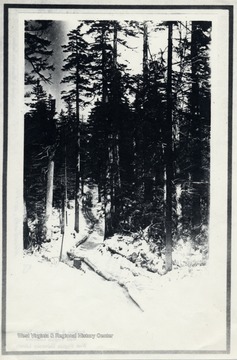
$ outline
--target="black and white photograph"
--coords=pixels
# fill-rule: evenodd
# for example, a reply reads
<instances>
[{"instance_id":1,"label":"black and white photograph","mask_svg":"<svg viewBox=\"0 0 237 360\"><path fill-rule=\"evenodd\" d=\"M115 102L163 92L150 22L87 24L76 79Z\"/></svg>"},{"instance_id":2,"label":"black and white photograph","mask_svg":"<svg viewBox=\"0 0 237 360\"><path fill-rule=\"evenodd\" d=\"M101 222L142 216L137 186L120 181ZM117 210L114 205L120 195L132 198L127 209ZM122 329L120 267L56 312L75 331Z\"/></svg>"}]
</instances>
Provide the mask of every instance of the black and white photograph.
<instances>
[{"instance_id":1,"label":"black and white photograph","mask_svg":"<svg viewBox=\"0 0 237 360\"><path fill-rule=\"evenodd\" d=\"M230 319L237 312L232 303L236 298L232 254L235 249L232 213L233 141L233 4L225 2L193 3L164 3L106 2L71 3L48 1L4 3L4 100L3 161L2 322L2 355L4 359L31 356L68 358L78 356L82 359L233 359L236 354L236 323Z\"/></svg>"}]
</instances>

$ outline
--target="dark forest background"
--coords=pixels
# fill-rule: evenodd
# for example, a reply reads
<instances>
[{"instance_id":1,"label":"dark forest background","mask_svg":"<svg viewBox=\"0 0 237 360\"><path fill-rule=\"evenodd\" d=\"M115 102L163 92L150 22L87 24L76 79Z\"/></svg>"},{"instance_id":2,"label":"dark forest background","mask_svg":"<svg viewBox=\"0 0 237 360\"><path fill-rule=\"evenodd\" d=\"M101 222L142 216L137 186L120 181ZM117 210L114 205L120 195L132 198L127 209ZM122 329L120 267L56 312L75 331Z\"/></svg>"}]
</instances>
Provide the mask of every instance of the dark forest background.
<instances>
[{"instance_id":1,"label":"dark forest background","mask_svg":"<svg viewBox=\"0 0 237 360\"><path fill-rule=\"evenodd\" d=\"M54 69L51 42L48 38L52 21L25 21L26 96L24 168L24 248L35 247L39 248L43 242L50 241L50 218L53 207L60 210L62 219L70 200L74 200L75 214L75 234L80 231L79 214L81 201L85 196L85 186L98 190L98 201L103 204L105 227L104 238L108 239L116 233L129 234L148 228L150 238L158 245L157 249L165 249L167 271L172 268L172 247L180 238L206 248L208 240L209 192L210 148L210 68L209 61L211 38L211 22L201 21L180 22L176 21L162 23L127 21L79 21L77 27L68 32L68 41L61 48L64 54L62 98L66 106L57 114L55 100L43 87L52 81L51 74ZM134 74L129 71L129 63L125 62L119 51L122 47L130 47L131 38L141 37L143 45L141 49L142 73ZM167 32L167 43L165 49L153 54L150 49L150 32ZM88 117L82 116L84 108L89 108ZM62 231L65 224L62 220Z\"/></svg>"}]
</instances>

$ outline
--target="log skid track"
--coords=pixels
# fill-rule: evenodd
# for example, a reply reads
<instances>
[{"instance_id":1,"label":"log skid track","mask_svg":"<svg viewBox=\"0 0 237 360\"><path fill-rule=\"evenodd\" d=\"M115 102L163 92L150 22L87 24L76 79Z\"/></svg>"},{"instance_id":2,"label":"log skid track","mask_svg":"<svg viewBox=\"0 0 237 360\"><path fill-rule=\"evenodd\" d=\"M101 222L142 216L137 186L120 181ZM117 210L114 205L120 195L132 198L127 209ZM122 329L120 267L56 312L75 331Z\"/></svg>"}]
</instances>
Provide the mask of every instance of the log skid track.
<instances>
[{"instance_id":1,"label":"log skid track","mask_svg":"<svg viewBox=\"0 0 237 360\"><path fill-rule=\"evenodd\" d=\"M99 225L99 220L95 218L90 207L86 204L83 204L82 211L86 221L89 228L87 234L75 244L74 249L66 253L70 260L74 260L74 266L78 269L78 263L81 264L82 263L90 270L94 272L105 280L114 282L118 284L122 289L126 296L140 311L144 311L139 304L130 293L128 288L126 284L122 281L118 280L113 274L108 274L104 272L106 271L99 269L98 265L94 264L90 257L91 253L99 244L94 241L90 239L94 234L93 239L98 235L101 237L103 235L103 231ZM115 258L114 261L118 261ZM80 264L79 268L82 266Z\"/></svg>"}]
</instances>

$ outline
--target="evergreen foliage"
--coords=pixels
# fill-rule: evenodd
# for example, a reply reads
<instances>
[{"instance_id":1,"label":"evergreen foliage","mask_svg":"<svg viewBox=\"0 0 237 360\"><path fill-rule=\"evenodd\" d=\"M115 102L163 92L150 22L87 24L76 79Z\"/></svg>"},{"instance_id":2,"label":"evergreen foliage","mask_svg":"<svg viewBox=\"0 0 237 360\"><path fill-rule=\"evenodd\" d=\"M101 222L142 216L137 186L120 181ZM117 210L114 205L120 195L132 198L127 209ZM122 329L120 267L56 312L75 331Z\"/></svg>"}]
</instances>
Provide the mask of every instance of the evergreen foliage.
<instances>
[{"instance_id":1,"label":"evergreen foliage","mask_svg":"<svg viewBox=\"0 0 237 360\"><path fill-rule=\"evenodd\" d=\"M148 234L159 249L172 248L172 244L180 238L199 244L206 242L209 204L210 134L210 74L209 53L211 41L211 23L206 21L178 22L155 24L151 22L124 22L100 20L96 21L79 21L77 27L69 32L67 45L62 45L62 50L65 54L62 83L68 87L62 93L66 108L57 117L57 125L54 119L55 112L52 98L46 95L39 81L33 86L30 110L25 116L25 195L28 218L31 222L44 217L46 189L45 174L49 157L53 157L55 161L54 206L63 209L67 200L76 198L75 232L79 231L78 215L79 201L84 195L84 183L98 186L98 199L103 205L105 216L105 239L116 233L125 234L138 232L142 229L149 228ZM49 50L50 42L42 36L50 23L26 22L26 60L34 64L31 74L26 74L26 83L35 83L37 75L41 80L50 81L43 72L53 68L48 58L53 53ZM128 65L123 63L122 48L131 48L131 38L142 38L143 46L141 53L142 71L132 75ZM167 33L167 47L152 54L150 46L151 31ZM89 117L83 119L80 113L87 105L90 109ZM43 241L43 237L35 232L36 243Z\"/></svg>"}]
</instances>

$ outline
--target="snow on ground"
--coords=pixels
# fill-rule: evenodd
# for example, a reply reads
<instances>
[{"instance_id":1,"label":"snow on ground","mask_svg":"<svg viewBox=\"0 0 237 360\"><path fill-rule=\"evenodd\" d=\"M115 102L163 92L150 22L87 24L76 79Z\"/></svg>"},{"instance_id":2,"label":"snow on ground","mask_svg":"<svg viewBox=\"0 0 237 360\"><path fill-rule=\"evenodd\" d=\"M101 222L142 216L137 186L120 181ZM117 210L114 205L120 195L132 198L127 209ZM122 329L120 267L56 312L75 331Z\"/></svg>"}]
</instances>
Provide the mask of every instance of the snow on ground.
<instances>
[{"instance_id":1,"label":"snow on ground","mask_svg":"<svg viewBox=\"0 0 237 360\"><path fill-rule=\"evenodd\" d=\"M142 251L154 261L150 248L143 241L133 242L128 238L124 241L117 235L103 243L103 222L100 205L93 205L93 214L98 220L91 234L89 221L80 213L80 234L76 236L73 230L74 215L72 205L68 210L68 225L64 238L62 262L59 261L61 246L61 237L57 210L54 209L52 241L44 244L40 251L32 254L25 254L19 271L11 276L8 282L8 296L18 300L8 302L7 312L8 350L28 350L32 347L36 350L48 349L81 350L191 350L225 349L225 307L225 294L219 292L217 287L213 286L213 280L206 266L176 266L171 273L160 275L162 268L162 255L159 259L161 269L155 273L135 262L127 260L135 252L140 255ZM73 267L73 259L68 259L67 252L72 253L74 257L86 258L111 281L107 281L89 268L84 262L79 270ZM18 337L20 333L28 334L35 333L53 334L58 340L27 338ZM88 234L88 240L76 248L75 244ZM108 246L120 252L123 256L108 251ZM176 253L176 264L180 256L180 248ZM71 334L72 338L68 339L62 334ZM186 250L189 255L191 250L184 246ZM93 192L93 202L96 197ZM82 336L87 333L87 338Z\"/></svg>"},{"instance_id":2,"label":"snow on ground","mask_svg":"<svg viewBox=\"0 0 237 360\"><path fill-rule=\"evenodd\" d=\"M8 303L8 345L11 350L28 349L29 341L17 337L16 333L52 333L69 334L73 333L82 334L112 334L112 338L79 338L69 341L60 339L54 343L44 340L30 342L35 350L55 346L65 349L94 350L157 350L174 349L199 350L224 348L224 326L223 329L223 339L218 338L222 334L220 324L225 324L225 313L218 308L218 298L211 291L211 283L205 268L200 269L189 277L175 271L163 277L151 274L154 279L134 277L134 281L130 280L134 287L133 295L143 308L143 312L129 299L126 293L116 282L106 281L92 271L82 272L63 263L52 264L32 255L24 259L23 268L14 279L14 295L17 301Z\"/></svg>"}]
</instances>

